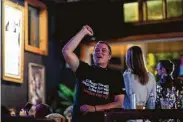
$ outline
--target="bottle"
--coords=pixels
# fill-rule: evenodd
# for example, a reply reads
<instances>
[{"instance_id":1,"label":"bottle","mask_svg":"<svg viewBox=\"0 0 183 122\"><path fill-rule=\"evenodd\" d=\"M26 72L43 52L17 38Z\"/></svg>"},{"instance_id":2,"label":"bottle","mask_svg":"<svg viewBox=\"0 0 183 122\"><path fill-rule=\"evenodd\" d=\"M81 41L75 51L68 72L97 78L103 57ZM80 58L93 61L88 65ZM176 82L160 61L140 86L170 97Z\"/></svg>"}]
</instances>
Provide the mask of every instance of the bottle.
<instances>
[{"instance_id":1,"label":"bottle","mask_svg":"<svg viewBox=\"0 0 183 122\"><path fill-rule=\"evenodd\" d=\"M136 94L134 92L131 96L131 109L136 109Z\"/></svg>"},{"instance_id":2,"label":"bottle","mask_svg":"<svg viewBox=\"0 0 183 122\"><path fill-rule=\"evenodd\" d=\"M148 109L155 109L155 98L153 93L150 93L150 95L148 101Z\"/></svg>"}]
</instances>

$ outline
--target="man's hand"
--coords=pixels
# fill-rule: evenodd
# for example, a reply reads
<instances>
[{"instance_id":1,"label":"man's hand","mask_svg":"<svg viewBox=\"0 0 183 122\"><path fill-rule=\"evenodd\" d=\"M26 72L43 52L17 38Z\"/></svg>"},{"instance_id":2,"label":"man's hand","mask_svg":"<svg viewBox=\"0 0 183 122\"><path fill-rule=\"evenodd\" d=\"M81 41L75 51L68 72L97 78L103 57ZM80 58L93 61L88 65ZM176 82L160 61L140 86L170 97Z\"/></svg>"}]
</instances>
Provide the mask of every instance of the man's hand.
<instances>
[{"instance_id":1,"label":"man's hand","mask_svg":"<svg viewBox=\"0 0 183 122\"><path fill-rule=\"evenodd\" d=\"M72 71L76 72L76 71L79 66L79 60L78 56L74 53L74 51L77 47L83 38L87 35L92 36L93 34L93 30L88 25L84 25L80 31L72 38L71 39L69 42L68 41L64 47L63 46L62 52L65 60L69 65L72 70Z\"/></svg>"},{"instance_id":2,"label":"man's hand","mask_svg":"<svg viewBox=\"0 0 183 122\"><path fill-rule=\"evenodd\" d=\"M93 32L92 28L90 26L86 25L84 25L82 29L86 34L86 35L93 36L94 33Z\"/></svg>"},{"instance_id":3,"label":"man's hand","mask_svg":"<svg viewBox=\"0 0 183 122\"><path fill-rule=\"evenodd\" d=\"M81 106L80 107L80 111L83 112L95 112L95 106L87 105L86 104Z\"/></svg>"}]
</instances>

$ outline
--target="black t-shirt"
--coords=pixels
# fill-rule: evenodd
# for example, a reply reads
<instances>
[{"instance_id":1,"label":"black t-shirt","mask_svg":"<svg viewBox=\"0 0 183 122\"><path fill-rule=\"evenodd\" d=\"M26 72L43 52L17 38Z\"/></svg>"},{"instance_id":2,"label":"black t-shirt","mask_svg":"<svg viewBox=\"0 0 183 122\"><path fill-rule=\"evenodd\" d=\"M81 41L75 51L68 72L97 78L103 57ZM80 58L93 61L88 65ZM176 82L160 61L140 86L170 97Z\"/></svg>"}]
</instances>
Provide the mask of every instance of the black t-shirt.
<instances>
[{"instance_id":1,"label":"black t-shirt","mask_svg":"<svg viewBox=\"0 0 183 122\"><path fill-rule=\"evenodd\" d=\"M76 97L74 105L73 118L73 122L88 122L92 119L96 120L95 121L95 122L99 122L103 121L104 116L102 112L92 112L86 113L84 114L80 112L80 106L85 104L94 106L95 105L100 105L107 104L115 101L114 100L115 95L125 94L124 87L123 77L121 73L118 71L112 70L108 68L103 68L94 66L89 66L88 64L81 61L80 62L79 66L75 73L78 80L77 83L77 88Z\"/></svg>"}]
</instances>

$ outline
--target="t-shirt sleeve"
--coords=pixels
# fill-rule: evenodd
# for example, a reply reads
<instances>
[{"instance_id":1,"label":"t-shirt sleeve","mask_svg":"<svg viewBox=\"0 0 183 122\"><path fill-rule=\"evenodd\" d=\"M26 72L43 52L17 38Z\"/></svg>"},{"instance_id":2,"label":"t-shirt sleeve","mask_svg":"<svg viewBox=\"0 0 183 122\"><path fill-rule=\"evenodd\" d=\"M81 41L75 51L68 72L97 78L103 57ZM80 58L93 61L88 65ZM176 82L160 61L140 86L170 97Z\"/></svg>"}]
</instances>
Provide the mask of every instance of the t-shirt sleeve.
<instances>
[{"instance_id":1,"label":"t-shirt sleeve","mask_svg":"<svg viewBox=\"0 0 183 122\"><path fill-rule=\"evenodd\" d=\"M123 75L119 72L117 72L115 78L114 85L115 85L113 89L114 91L114 93L115 95L126 94L126 91L124 83Z\"/></svg>"},{"instance_id":2,"label":"t-shirt sleeve","mask_svg":"<svg viewBox=\"0 0 183 122\"><path fill-rule=\"evenodd\" d=\"M81 61L80 60L79 65L75 73L77 78L81 79L85 79L89 77L91 70L91 66L90 66L86 63Z\"/></svg>"}]
</instances>

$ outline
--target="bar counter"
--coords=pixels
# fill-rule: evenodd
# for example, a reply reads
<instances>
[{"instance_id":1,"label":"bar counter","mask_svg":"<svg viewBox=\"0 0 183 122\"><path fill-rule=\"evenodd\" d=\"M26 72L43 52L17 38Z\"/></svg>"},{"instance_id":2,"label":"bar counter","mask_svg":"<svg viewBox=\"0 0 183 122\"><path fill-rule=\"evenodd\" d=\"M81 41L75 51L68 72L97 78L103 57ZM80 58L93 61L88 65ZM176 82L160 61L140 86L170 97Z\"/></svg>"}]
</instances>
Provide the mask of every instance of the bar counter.
<instances>
[{"instance_id":1,"label":"bar counter","mask_svg":"<svg viewBox=\"0 0 183 122\"><path fill-rule=\"evenodd\" d=\"M177 119L180 121L178 122L183 122L183 109L146 109L142 110L142 109L137 110L137 109L132 110L116 109L110 109L112 110L108 110L104 112L104 118L105 122L113 122L114 120L116 121L120 120L118 121L124 121L130 119L146 119L153 120L153 122L157 122L160 119Z\"/></svg>"}]
</instances>

